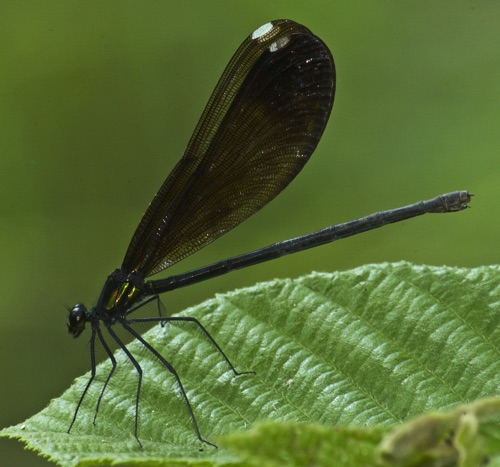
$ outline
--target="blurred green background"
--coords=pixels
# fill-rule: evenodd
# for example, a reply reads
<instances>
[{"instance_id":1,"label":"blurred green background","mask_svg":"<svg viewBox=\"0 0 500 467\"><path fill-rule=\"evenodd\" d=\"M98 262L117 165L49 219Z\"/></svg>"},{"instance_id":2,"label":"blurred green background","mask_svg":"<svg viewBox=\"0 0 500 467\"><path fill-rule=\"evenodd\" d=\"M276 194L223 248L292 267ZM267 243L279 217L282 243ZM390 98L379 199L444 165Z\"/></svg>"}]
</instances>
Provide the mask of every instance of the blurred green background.
<instances>
[{"instance_id":1,"label":"blurred green background","mask_svg":"<svg viewBox=\"0 0 500 467\"><path fill-rule=\"evenodd\" d=\"M265 21L288 17L306 25L329 45L335 57L338 75L336 100L328 128L312 160L285 193L230 234L173 269L174 273L357 217L458 189L467 189L476 194L470 210L452 215L429 215L314 250L238 272L162 297L169 311L178 311L221 292L277 277L296 277L314 270L333 271L372 262L408 260L419 263L471 266L498 263L500 226L498 149L500 145L500 2L485 1L379 2L357 1L142 1L2 1L0 5L0 67L1 281L2 294L0 340L0 427L18 423L41 409L89 368L87 349L88 332L76 342L66 333L67 306L81 301L93 306L108 273L119 266L133 231L150 200L183 151L208 98L228 60L244 38ZM0 465L48 465L14 441L0 440Z\"/></svg>"}]
</instances>

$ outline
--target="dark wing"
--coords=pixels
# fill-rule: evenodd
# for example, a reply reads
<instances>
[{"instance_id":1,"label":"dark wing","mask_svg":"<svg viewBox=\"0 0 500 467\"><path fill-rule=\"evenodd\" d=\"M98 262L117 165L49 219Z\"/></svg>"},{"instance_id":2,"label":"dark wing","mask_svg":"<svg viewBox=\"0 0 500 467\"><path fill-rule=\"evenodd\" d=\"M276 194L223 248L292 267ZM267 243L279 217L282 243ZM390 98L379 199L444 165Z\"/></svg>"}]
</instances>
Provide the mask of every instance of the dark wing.
<instances>
[{"instance_id":1,"label":"dark wing","mask_svg":"<svg viewBox=\"0 0 500 467\"><path fill-rule=\"evenodd\" d=\"M286 187L300 171L315 149L324 130L332 108L335 88L335 72L333 59L327 46L303 26L289 20L278 20L260 27L245 40L232 58L219 81L203 113L185 152L154 198L143 217L130 243L122 267L128 273L137 272L144 277L157 273L197 251L223 235L264 206Z\"/></svg>"}]
</instances>

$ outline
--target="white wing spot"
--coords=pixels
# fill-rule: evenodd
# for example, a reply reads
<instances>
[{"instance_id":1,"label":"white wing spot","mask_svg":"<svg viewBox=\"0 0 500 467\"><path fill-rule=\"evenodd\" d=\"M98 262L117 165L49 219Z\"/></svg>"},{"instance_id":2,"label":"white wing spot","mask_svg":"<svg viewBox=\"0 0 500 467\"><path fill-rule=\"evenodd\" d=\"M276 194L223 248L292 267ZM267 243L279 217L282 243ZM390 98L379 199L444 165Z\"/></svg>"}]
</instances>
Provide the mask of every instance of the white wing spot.
<instances>
[{"instance_id":1,"label":"white wing spot","mask_svg":"<svg viewBox=\"0 0 500 467\"><path fill-rule=\"evenodd\" d=\"M289 36L285 36L280 38L269 46L269 51L273 53L281 49L286 46L290 40Z\"/></svg>"},{"instance_id":2,"label":"white wing spot","mask_svg":"<svg viewBox=\"0 0 500 467\"><path fill-rule=\"evenodd\" d=\"M251 38L254 40L259 38L270 31L273 27L273 25L270 21L257 29L252 33Z\"/></svg>"}]
</instances>

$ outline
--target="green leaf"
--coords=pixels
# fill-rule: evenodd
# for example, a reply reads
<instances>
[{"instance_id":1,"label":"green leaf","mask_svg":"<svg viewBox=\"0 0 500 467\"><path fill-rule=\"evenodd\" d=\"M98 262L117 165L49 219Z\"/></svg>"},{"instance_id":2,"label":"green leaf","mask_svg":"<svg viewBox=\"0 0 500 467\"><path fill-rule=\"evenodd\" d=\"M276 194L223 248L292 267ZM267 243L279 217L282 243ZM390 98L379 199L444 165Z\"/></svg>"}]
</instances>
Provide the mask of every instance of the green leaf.
<instances>
[{"instance_id":1,"label":"green leaf","mask_svg":"<svg viewBox=\"0 0 500 467\"><path fill-rule=\"evenodd\" d=\"M381 442L383 434L389 429L379 427L370 429L359 427L332 427L324 425L314 425L295 422L281 422L268 421L256 423L249 431L236 433L223 437L222 442L223 446L236 453L245 466L307 466L311 465L320 466L354 466L373 465L377 455L377 445Z\"/></svg>"},{"instance_id":2,"label":"green leaf","mask_svg":"<svg viewBox=\"0 0 500 467\"><path fill-rule=\"evenodd\" d=\"M475 467L484 464L485 459L500 461L498 439L491 435L493 431L500 435L498 424L500 418L500 397L479 400L471 404L459 406L451 412L427 414L390 430L386 427L332 427L291 422L258 422L250 430L225 436L222 440L224 446L236 453L246 466L296 466L313 465L328 466L332 465L359 466L365 465L394 466L452 466Z\"/></svg>"},{"instance_id":3,"label":"green leaf","mask_svg":"<svg viewBox=\"0 0 500 467\"><path fill-rule=\"evenodd\" d=\"M389 435L385 436L378 448L380 456L379 460L385 465L438 466L449 466L473 467L486 464L486 460L497 465L500 461L500 443L498 443L500 415L500 397L494 397L459 406L452 411L443 413L436 412L424 415L395 428Z\"/></svg>"},{"instance_id":4,"label":"green leaf","mask_svg":"<svg viewBox=\"0 0 500 467\"><path fill-rule=\"evenodd\" d=\"M207 339L192 325L156 327L143 335L176 368L183 382L203 436L221 447L216 450L198 442L187 410L172 377L151 354L135 341L128 346L145 371L140 403L139 436L144 447L140 449L133 435L134 407L137 373L121 352L117 352L118 368L104 395L95 426L92 422L101 389L111 366L108 361L100 365L70 435L66 432L89 374L76 380L73 386L41 412L19 425L1 430L0 435L21 439L32 449L63 465L178 465L251 464L263 459L254 447L255 459L249 458L257 433L263 434L262 450L274 439L274 460L267 465L293 464L293 459L305 460L303 447L314 446L319 459L331 459L334 452L339 464L372 465L378 459L393 461L396 442L380 441L390 427L403 429L411 418L434 411L449 411L462 404L500 392L500 267L494 266L473 269L423 266L399 263L363 266L347 272L313 274L294 280L278 280L220 295L182 313L200 320L240 371L255 370L257 375L235 376ZM500 436L498 420L484 424L475 407L467 412L468 416L436 430L435 439L425 440L430 451L439 458L443 442L452 445L454 458L484 459L487 453L491 460L500 454ZM243 434L257 421L290 422L284 425L269 422ZM419 437L411 435L412 443L404 448L409 453ZM245 435L251 450L245 452Z\"/></svg>"}]
</instances>

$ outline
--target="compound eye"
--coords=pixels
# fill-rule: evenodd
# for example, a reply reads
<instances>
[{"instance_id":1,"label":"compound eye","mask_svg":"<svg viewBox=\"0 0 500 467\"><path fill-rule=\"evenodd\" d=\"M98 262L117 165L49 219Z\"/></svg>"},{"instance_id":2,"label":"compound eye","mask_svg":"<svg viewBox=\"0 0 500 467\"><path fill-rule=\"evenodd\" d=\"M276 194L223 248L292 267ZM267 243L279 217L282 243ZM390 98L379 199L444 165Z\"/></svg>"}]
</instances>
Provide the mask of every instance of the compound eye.
<instances>
[{"instance_id":1,"label":"compound eye","mask_svg":"<svg viewBox=\"0 0 500 467\"><path fill-rule=\"evenodd\" d=\"M71 334L76 338L82 333L85 328L85 325L87 321L87 310L84 304L76 304L70 311L67 325L68 331Z\"/></svg>"}]
</instances>

